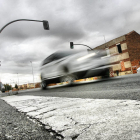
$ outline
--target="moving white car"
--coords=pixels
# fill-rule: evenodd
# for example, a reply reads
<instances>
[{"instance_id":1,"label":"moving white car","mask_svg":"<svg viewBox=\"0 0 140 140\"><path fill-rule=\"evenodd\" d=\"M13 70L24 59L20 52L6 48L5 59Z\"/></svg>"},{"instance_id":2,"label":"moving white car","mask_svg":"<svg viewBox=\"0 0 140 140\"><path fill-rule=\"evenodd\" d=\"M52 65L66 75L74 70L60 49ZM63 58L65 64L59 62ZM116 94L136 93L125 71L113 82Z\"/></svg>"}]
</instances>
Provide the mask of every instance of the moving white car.
<instances>
[{"instance_id":1,"label":"moving white car","mask_svg":"<svg viewBox=\"0 0 140 140\"><path fill-rule=\"evenodd\" d=\"M110 69L109 61L109 57L106 56L106 52L99 50L101 51L92 51L86 52L88 51L81 51L69 50L67 51L58 51L52 54L45 59L42 64L41 69L41 85L42 89L46 89L48 84L53 83L59 83L66 82L70 84L71 84L75 81L74 80L86 78L90 77L97 76L109 77L109 67Z\"/></svg>"}]
</instances>

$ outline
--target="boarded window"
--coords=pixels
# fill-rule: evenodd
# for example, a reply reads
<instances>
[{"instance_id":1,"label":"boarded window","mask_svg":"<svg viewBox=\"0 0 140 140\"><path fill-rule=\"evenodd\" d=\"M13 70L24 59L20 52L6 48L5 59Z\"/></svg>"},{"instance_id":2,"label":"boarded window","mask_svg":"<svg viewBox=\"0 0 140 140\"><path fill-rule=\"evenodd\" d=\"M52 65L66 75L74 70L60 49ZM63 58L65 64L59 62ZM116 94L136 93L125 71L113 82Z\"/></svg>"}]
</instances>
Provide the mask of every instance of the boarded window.
<instances>
[{"instance_id":1,"label":"boarded window","mask_svg":"<svg viewBox=\"0 0 140 140\"><path fill-rule=\"evenodd\" d=\"M110 54L114 54L118 53L117 47L116 46L110 49Z\"/></svg>"},{"instance_id":2,"label":"boarded window","mask_svg":"<svg viewBox=\"0 0 140 140\"><path fill-rule=\"evenodd\" d=\"M127 45L128 44L124 43L120 45L122 46L121 47L122 51L127 49Z\"/></svg>"},{"instance_id":3,"label":"boarded window","mask_svg":"<svg viewBox=\"0 0 140 140\"><path fill-rule=\"evenodd\" d=\"M125 68L130 68L131 66L131 62L130 61L126 61L125 63L124 61Z\"/></svg>"},{"instance_id":4,"label":"boarded window","mask_svg":"<svg viewBox=\"0 0 140 140\"><path fill-rule=\"evenodd\" d=\"M113 66L113 71L118 70L122 69L121 68L121 65L119 64L117 64Z\"/></svg>"}]
</instances>

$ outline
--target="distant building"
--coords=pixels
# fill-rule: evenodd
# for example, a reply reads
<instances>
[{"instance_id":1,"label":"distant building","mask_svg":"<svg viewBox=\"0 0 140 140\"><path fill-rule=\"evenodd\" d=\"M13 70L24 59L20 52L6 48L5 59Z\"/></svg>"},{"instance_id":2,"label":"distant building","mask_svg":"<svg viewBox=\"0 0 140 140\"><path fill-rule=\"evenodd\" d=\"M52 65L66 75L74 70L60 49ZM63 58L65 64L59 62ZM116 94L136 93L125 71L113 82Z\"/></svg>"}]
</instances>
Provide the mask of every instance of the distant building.
<instances>
[{"instance_id":1,"label":"distant building","mask_svg":"<svg viewBox=\"0 0 140 140\"><path fill-rule=\"evenodd\" d=\"M27 84L24 84L22 85L24 89L27 89Z\"/></svg>"},{"instance_id":2,"label":"distant building","mask_svg":"<svg viewBox=\"0 0 140 140\"><path fill-rule=\"evenodd\" d=\"M117 64L113 66L113 69L114 73L120 72L119 73L119 75L123 75L131 73L136 73L136 70L139 66L140 68L140 36L137 32L133 31L129 33L114 39L99 46L98 46L93 50L100 49L106 50L106 51L108 55L112 55L116 56L113 58L115 58L112 62L112 64Z\"/></svg>"},{"instance_id":3,"label":"distant building","mask_svg":"<svg viewBox=\"0 0 140 140\"><path fill-rule=\"evenodd\" d=\"M22 89L23 87L23 85L18 85L18 89Z\"/></svg>"},{"instance_id":4,"label":"distant building","mask_svg":"<svg viewBox=\"0 0 140 140\"><path fill-rule=\"evenodd\" d=\"M41 86L40 87L40 82L36 83L35 84L35 88L40 88Z\"/></svg>"},{"instance_id":5,"label":"distant building","mask_svg":"<svg viewBox=\"0 0 140 140\"><path fill-rule=\"evenodd\" d=\"M34 83L28 83L27 86L27 88L34 88Z\"/></svg>"}]
</instances>

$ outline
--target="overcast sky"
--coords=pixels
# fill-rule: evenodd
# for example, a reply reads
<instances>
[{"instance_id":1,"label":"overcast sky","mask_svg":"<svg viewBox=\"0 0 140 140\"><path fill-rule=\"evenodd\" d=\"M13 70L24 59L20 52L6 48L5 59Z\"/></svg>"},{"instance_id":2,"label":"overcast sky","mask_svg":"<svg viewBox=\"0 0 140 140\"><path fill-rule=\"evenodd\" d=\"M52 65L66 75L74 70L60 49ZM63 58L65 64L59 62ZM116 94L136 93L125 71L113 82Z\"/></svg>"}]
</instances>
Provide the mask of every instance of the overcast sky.
<instances>
[{"instance_id":1,"label":"overcast sky","mask_svg":"<svg viewBox=\"0 0 140 140\"><path fill-rule=\"evenodd\" d=\"M139 0L40 0L0 0L0 27L1 29L4 25L13 20L20 19L49 20L50 30L43 30L43 24L39 22L20 21L15 23L11 24L4 29L0 35L0 59L1 63L0 72L0 78L3 83L11 83L13 84L17 82L19 76L19 84L33 82L32 69L30 61L32 61L35 77L35 82L40 81L39 76L40 72L39 70L42 60L52 53L58 50L63 49L70 49L69 42L73 41L75 43L82 43L88 45L93 48L104 43L104 35L107 42L111 40L127 33L134 30L140 33L140 4ZM83 46L75 46L75 49L88 49Z\"/></svg>"}]
</instances>

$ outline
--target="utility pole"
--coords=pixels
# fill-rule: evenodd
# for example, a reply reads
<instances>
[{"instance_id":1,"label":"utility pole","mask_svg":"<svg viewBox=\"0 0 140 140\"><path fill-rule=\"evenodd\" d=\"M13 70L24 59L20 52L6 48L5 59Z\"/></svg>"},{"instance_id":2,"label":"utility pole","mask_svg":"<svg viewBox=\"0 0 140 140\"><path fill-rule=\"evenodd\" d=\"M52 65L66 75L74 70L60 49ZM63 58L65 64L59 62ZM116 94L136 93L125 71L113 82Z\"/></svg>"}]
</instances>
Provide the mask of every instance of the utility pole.
<instances>
[{"instance_id":1,"label":"utility pole","mask_svg":"<svg viewBox=\"0 0 140 140\"><path fill-rule=\"evenodd\" d=\"M106 43L105 35L103 35L104 37L105 44L105 48L107 48Z\"/></svg>"},{"instance_id":2,"label":"utility pole","mask_svg":"<svg viewBox=\"0 0 140 140\"><path fill-rule=\"evenodd\" d=\"M0 67L1 65L1 60L0 62ZM0 78L0 83L1 81L1 76Z\"/></svg>"},{"instance_id":3,"label":"utility pole","mask_svg":"<svg viewBox=\"0 0 140 140\"><path fill-rule=\"evenodd\" d=\"M19 88L19 81L18 74L17 72L18 84L18 90Z\"/></svg>"},{"instance_id":4,"label":"utility pole","mask_svg":"<svg viewBox=\"0 0 140 140\"><path fill-rule=\"evenodd\" d=\"M31 62L32 71L33 77L33 81L34 87L35 89L34 77L33 69L32 62L33 61L29 61Z\"/></svg>"}]
</instances>

